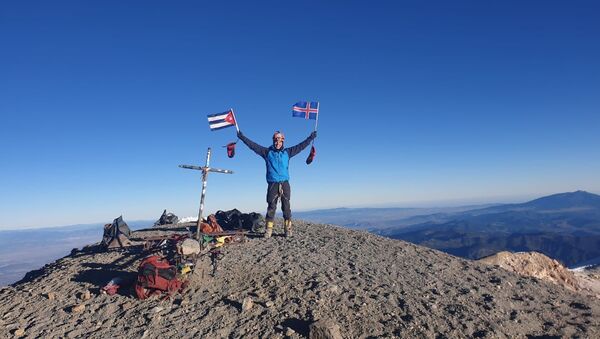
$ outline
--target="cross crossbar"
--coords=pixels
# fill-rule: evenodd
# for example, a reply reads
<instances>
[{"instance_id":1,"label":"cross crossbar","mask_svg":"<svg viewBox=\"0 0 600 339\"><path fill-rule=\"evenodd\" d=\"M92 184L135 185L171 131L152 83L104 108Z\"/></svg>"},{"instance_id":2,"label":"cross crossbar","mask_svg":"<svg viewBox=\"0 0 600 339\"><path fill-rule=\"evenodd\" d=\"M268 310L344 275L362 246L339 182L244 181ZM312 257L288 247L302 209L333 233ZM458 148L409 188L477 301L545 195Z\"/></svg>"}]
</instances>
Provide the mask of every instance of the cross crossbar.
<instances>
[{"instance_id":1,"label":"cross crossbar","mask_svg":"<svg viewBox=\"0 0 600 339\"><path fill-rule=\"evenodd\" d=\"M210 172L214 172L228 174L233 174L234 172L230 170L220 169L203 166L183 165L179 165L180 168L198 170Z\"/></svg>"}]
</instances>

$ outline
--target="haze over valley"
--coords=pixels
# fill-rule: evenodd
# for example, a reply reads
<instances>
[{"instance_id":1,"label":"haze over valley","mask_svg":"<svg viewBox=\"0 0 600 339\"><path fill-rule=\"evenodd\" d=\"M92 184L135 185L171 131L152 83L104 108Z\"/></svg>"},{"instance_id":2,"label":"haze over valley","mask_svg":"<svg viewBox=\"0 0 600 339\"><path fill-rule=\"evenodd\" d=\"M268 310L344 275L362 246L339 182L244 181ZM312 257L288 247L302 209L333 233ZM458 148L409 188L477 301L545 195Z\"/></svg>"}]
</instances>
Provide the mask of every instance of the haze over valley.
<instances>
[{"instance_id":1,"label":"haze over valley","mask_svg":"<svg viewBox=\"0 0 600 339\"><path fill-rule=\"evenodd\" d=\"M563 193L540 198L529 202L512 204L494 204L431 208L341 208L300 212L294 214L294 218L343 226L347 228L363 230L395 239L400 239L440 250L463 258L476 259L502 251L538 251L571 267L598 262L600 257L600 196L583 191ZM11 284L22 278L26 272L40 267L69 253L73 249L101 241L103 223L94 224L38 229L0 231L0 285ZM129 221L125 219L133 230L152 226L153 220Z\"/></svg>"}]
</instances>

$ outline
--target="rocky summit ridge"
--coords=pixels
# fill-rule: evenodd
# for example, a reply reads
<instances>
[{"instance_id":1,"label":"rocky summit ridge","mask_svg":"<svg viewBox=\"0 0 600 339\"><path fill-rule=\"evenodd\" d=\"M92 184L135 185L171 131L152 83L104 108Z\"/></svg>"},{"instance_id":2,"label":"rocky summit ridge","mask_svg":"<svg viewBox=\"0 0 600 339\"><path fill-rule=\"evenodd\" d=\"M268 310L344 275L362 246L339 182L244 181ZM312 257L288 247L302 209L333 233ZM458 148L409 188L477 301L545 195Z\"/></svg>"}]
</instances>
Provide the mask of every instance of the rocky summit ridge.
<instances>
[{"instance_id":1,"label":"rocky summit ridge","mask_svg":"<svg viewBox=\"0 0 600 339\"><path fill-rule=\"evenodd\" d=\"M459 258L405 242L334 226L296 221L294 237L251 238L245 243L227 246L215 277L196 271L186 292L169 300L139 300L125 287L113 296L98 293L100 288L116 275L132 281L143 253L128 251L95 252L78 251L26 276L24 280L12 286L0 289L0 337L89 338L128 337L242 337L299 338L311 336L311 325L317 321L336 325L343 338L395 337L418 338L518 338L567 337L600 338L600 301L535 278L521 276L498 267ZM148 229L135 232L133 237L142 238L172 232ZM277 227L275 233L283 233Z\"/></svg>"},{"instance_id":2,"label":"rocky summit ridge","mask_svg":"<svg viewBox=\"0 0 600 339\"><path fill-rule=\"evenodd\" d=\"M514 253L503 251L494 255L479 259L478 261L487 264L497 265L504 269L517 273L521 275L529 276L549 281L575 291L579 291L581 288L576 276L573 272L567 269L556 260L550 258L541 253L535 252L524 252Z\"/></svg>"}]
</instances>

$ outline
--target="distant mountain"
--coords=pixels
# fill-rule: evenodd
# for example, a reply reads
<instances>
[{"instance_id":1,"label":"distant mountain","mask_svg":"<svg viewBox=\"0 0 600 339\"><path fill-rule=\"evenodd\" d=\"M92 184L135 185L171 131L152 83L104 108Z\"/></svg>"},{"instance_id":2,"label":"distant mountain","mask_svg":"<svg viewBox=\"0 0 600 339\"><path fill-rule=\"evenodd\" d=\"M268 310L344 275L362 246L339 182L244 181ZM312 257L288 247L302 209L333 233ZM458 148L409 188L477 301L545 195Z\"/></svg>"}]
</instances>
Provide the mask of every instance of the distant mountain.
<instances>
[{"instance_id":1,"label":"distant mountain","mask_svg":"<svg viewBox=\"0 0 600 339\"><path fill-rule=\"evenodd\" d=\"M575 208L580 209L589 209L599 211L600 209L600 195L593 194L585 191L575 191L577 192L565 193L561 193L539 198L523 204L524 207L529 207L540 210L555 210Z\"/></svg>"},{"instance_id":2,"label":"distant mountain","mask_svg":"<svg viewBox=\"0 0 600 339\"><path fill-rule=\"evenodd\" d=\"M600 196L595 194L584 191L578 191L574 192L554 194L529 201L529 202L513 204L504 204L478 209L473 209L466 214L471 215L475 215L486 214L510 211L528 211L547 212L554 213L571 210L597 212L600 208Z\"/></svg>"},{"instance_id":3,"label":"distant mountain","mask_svg":"<svg viewBox=\"0 0 600 339\"><path fill-rule=\"evenodd\" d=\"M412 225L427 222L440 222L448 220L455 214L467 211L497 206L497 204L487 204L485 205L476 205L453 207L429 208L401 208L397 207L385 208L339 208L294 212L294 218L313 221L313 222L334 224L354 229L368 229L373 230L385 228Z\"/></svg>"},{"instance_id":4,"label":"distant mountain","mask_svg":"<svg viewBox=\"0 0 600 339\"><path fill-rule=\"evenodd\" d=\"M386 229L372 230L376 233L397 239L401 239L441 250L459 256L474 259L490 255L503 250L514 251L538 251L561 261L570 267L600 256L600 196L584 191L555 194L519 204L508 204L472 210L454 214L442 222L426 222L409 226L400 225Z\"/></svg>"}]
</instances>

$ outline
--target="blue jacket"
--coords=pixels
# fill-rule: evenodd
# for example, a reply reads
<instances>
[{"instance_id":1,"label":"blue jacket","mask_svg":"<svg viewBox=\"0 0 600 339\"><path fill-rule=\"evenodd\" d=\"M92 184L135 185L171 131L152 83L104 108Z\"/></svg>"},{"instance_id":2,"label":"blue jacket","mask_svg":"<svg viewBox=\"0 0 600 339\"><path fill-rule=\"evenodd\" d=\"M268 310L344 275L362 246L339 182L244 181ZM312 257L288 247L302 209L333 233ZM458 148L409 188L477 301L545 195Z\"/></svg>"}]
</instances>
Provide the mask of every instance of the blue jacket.
<instances>
[{"instance_id":1,"label":"blue jacket","mask_svg":"<svg viewBox=\"0 0 600 339\"><path fill-rule=\"evenodd\" d=\"M252 150L259 155L265 160L266 168L266 179L268 183L274 183L288 181L289 179L289 159L296 155L306 148L314 138L313 134L297 145L291 147L278 150L273 146L267 148L257 144L246 137L240 132L238 135L241 140Z\"/></svg>"}]
</instances>

